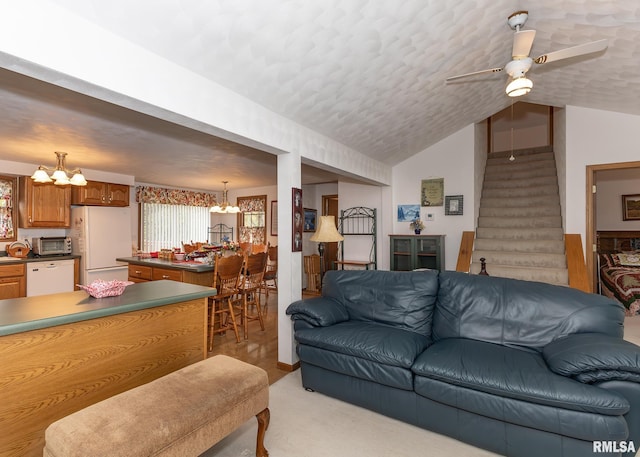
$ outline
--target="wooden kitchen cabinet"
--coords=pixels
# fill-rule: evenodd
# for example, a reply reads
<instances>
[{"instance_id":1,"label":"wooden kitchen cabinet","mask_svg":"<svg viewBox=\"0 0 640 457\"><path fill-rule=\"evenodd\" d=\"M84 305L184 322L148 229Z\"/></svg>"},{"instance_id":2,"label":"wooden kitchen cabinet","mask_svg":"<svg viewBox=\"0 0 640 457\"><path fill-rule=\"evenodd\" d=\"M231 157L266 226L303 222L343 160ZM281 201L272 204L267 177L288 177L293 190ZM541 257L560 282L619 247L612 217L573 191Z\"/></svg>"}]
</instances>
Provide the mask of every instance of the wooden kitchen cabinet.
<instances>
[{"instance_id":1,"label":"wooden kitchen cabinet","mask_svg":"<svg viewBox=\"0 0 640 457\"><path fill-rule=\"evenodd\" d=\"M61 186L50 183L36 183L29 177L19 177L19 227L24 228L34 228L38 227L47 228L70 228L71 185Z\"/></svg>"},{"instance_id":2,"label":"wooden kitchen cabinet","mask_svg":"<svg viewBox=\"0 0 640 457\"><path fill-rule=\"evenodd\" d=\"M8 299L13 298L26 297L26 276L25 263L20 264L0 265L0 299Z\"/></svg>"},{"instance_id":3,"label":"wooden kitchen cabinet","mask_svg":"<svg viewBox=\"0 0 640 457\"><path fill-rule=\"evenodd\" d=\"M72 188L71 204L76 205L99 206L119 206L117 207L129 206L129 197L130 187L127 185L93 181L88 181L86 186L76 186Z\"/></svg>"},{"instance_id":4,"label":"wooden kitchen cabinet","mask_svg":"<svg viewBox=\"0 0 640 457\"><path fill-rule=\"evenodd\" d=\"M191 271L187 269L173 268L165 268L158 266L142 265L138 263L129 263L128 268L128 280L134 282L140 282L162 280L170 280L204 286L211 287L213 284L213 271L207 271L201 272Z\"/></svg>"},{"instance_id":5,"label":"wooden kitchen cabinet","mask_svg":"<svg viewBox=\"0 0 640 457\"><path fill-rule=\"evenodd\" d=\"M129 264L128 269L128 280L134 282L144 282L152 280L152 267L139 265L135 264Z\"/></svg>"}]
</instances>

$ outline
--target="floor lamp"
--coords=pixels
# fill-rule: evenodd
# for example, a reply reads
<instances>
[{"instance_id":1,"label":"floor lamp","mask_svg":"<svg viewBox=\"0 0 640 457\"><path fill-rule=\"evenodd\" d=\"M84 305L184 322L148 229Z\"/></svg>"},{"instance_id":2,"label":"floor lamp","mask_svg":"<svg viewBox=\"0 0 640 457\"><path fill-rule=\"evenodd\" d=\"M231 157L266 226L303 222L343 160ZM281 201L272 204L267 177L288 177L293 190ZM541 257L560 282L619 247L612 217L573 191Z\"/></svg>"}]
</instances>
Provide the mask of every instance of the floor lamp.
<instances>
[{"instance_id":1,"label":"floor lamp","mask_svg":"<svg viewBox=\"0 0 640 457\"><path fill-rule=\"evenodd\" d=\"M318 250L320 257L320 262L321 266L320 273L320 288L322 291L322 283L325 270L324 255L325 243L343 241L343 237L337 230L334 216L321 216L317 230L310 238L310 240L319 243Z\"/></svg>"}]
</instances>

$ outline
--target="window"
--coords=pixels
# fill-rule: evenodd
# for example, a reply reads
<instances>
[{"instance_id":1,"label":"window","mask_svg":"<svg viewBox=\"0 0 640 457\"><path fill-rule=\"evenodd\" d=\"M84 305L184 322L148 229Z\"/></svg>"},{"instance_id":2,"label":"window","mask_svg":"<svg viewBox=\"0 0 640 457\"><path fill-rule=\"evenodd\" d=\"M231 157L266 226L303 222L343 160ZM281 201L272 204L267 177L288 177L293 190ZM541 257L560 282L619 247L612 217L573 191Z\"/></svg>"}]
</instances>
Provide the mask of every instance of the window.
<instances>
[{"instance_id":1,"label":"window","mask_svg":"<svg viewBox=\"0 0 640 457\"><path fill-rule=\"evenodd\" d=\"M141 203L141 247L144 252L153 252L165 248L181 247L183 242L187 243L192 241L197 242L206 241L208 227L210 223L209 207L150 203Z\"/></svg>"}]
</instances>

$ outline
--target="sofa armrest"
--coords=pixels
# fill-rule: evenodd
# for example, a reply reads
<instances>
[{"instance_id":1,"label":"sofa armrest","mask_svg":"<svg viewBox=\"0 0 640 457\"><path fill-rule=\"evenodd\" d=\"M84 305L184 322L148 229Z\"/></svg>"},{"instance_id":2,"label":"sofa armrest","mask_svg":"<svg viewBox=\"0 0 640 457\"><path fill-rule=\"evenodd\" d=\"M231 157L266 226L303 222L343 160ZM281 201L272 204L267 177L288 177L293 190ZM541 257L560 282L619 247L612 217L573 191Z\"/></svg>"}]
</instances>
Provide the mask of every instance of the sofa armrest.
<instances>
[{"instance_id":1,"label":"sofa armrest","mask_svg":"<svg viewBox=\"0 0 640 457\"><path fill-rule=\"evenodd\" d=\"M349 320L349 316L344 306L336 301L332 299L324 297L317 297L309 299L301 300L292 303L286 310L286 314L291 316L291 320L303 320L315 327L319 327L330 326L345 321Z\"/></svg>"},{"instance_id":2,"label":"sofa armrest","mask_svg":"<svg viewBox=\"0 0 640 457\"><path fill-rule=\"evenodd\" d=\"M555 373L573 378L581 382L588 383L600 382L612 380L628 381L640 383L640 347L632 343L619 338L601 334L590 333L574 334L554 341L546 345L543 349L543 356L550 369Z\"/></svg>"}]
</instances>

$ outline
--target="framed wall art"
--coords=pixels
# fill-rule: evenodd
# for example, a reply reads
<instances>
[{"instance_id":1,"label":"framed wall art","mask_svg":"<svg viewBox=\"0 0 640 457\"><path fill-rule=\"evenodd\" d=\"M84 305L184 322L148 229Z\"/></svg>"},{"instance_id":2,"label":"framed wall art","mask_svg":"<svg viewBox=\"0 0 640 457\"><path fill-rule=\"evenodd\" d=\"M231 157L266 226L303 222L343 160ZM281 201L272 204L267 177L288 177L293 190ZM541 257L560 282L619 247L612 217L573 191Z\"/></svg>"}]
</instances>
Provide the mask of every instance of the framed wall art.
<instances>
[{"instance_id":1,"label":"framed wall art","mask_svg":"<svg viewBox=\"0 0 640 457\"><path fill-rule=\"evenodd\" d=\"M313 209L304 208L304 232L316 232L317 210Z\"/></svg>"},{"instance_id":2,"label":"framed wall art","mask_svg":"<svg viewBox=\"0 0 640 457\"><path fill-rule=\"evenodd\" d=\"M415 220L420 218L420 205L416 204L412 205L413 204L400 204L397 208L397 222L411 222Z\"/></svg>"},{"instance_id":3,"label":"framed wall art","mask_svg":"<svg viewBox=\"0 0 640 457\"><path fill-rule=\"evenodd\" d=\"M292 228L293 226L292 235L292 252L301 252L302 250L303 218L304 218L302 204L302 190L298 188L292 188Z\"/></svg>"},{"instance_id":4,"label":"framed wall art","mask_svg":"<svg viewBox=\"0 0 640 457\"><path fill-rule=\"evenodd\" d=\"M443 206L444 186L444 178L436 178L434 179L430 179L422 180L421 185L421 207Z\"/></svg>"},{"instance_id":5,"label":"framed wall art","mask_svg":"<svg viewBox=\"0 0 640 457\"><path fill-rule=\"evenodd\" d=\"M463 215L463 195L456 195L454 196L445 196L445 215Z\"/></svg>"},{"instance_id":6,"label":"framed wall art","mask_svg":"<svg viewBox=\"0 0 640 457\"><path fill-rule=\"evenodd\" d=\"M623 217L623 221L629 221L640 220L640 194L631 194L629 195L622 195Z\"/></svg>"}]
</instances>

